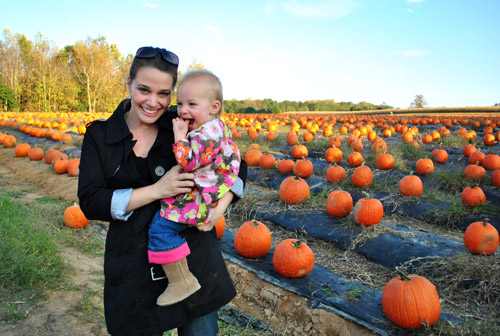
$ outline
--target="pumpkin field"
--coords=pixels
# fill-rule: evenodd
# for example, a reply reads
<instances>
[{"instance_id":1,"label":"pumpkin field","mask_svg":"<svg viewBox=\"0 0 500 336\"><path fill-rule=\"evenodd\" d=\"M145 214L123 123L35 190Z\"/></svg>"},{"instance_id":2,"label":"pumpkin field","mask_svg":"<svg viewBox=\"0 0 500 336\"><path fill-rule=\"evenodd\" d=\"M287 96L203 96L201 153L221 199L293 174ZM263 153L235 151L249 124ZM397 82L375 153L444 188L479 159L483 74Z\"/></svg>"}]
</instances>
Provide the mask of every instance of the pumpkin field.
<instances>
[{"instance_id":1,"label":"pumpkin field","mask_svg":"<svg viewBox=\"0 0 500 336\"><path fill-rule=\"evenodd\" d=\"M246 323L254 328L256 335L496 335L500 334L500 253L498 249L500 225L500 115L493 111L471 111L438 113L373 111L356 113L223 114L223 118L231 130L242 156L248 164L248 176L244 197L230 208L217 228L220 245L238 294L221 315L230 323ZM80 150L86 123L94 119L110 117L107 113L7 113L0 113L0 160L2 174L9 174L33 182L48 196L75 203ZM105 224L91 221L80 230L105 230Z\"/></svg>"}]
</instances>

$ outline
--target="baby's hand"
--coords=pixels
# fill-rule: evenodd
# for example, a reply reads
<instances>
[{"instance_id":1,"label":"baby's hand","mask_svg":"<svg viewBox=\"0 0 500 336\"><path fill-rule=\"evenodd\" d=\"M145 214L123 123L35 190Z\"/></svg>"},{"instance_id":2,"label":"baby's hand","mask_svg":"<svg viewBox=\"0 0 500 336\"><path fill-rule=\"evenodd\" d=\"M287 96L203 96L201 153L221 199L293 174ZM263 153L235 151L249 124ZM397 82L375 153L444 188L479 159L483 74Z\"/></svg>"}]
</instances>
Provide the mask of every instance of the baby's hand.
<instances>
[{"instance_id":1,"label":"baby's hand","mask_svg":"<svg viewBox=\"0 0 500 336\"><path fill-rule=\"evenodd\" d=\"M184 120L184 119L178 117L172 120L175 142L177 142L186 137L186 136L188 132L188 124L189 122Z\"/></svg>"}]
</instances>

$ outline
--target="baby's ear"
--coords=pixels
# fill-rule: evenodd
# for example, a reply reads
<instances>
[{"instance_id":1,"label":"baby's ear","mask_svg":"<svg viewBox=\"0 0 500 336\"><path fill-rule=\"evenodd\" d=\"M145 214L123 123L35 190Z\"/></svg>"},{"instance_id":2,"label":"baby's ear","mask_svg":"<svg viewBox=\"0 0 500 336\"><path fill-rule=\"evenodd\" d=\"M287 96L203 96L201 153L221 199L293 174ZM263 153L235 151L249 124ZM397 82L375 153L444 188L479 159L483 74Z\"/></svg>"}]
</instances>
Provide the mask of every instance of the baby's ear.
<instances>
[{"instance_id":1,"label":"baby's ear","mask_svg":"<svg viewBox=\"0 0 500 336\"><path fill-rule=\"evenodd\" d=\"M217 100L215 100L212 105L210 112L211 115L214 115L218 113L221 107L221 102Z\"/></svg>"}]
</instances>

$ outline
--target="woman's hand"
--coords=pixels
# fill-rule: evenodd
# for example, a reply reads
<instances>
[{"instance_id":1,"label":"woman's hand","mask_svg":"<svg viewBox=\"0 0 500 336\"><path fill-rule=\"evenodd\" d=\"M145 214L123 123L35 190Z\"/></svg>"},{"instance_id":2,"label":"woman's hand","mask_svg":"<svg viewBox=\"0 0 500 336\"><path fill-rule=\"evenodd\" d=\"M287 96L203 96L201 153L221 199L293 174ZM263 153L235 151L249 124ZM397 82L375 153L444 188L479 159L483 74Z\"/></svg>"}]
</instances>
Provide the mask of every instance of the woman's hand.
<instances>
[{"instance_id":1,"label":"woman's hand","mask_svg":"<svg viewBox=\"0 0 500 336\"><path fill-rule=\"evenodd\" d=\"M156 199L161 199L175 196L179 194L188 193L192 191L192 187L194 187L194 174L190 173L179 173L181 169L180 165L176 165L168 171L154 184Z\"/></svg>"},{"instance_id":2,"label":"woman's hand","mask_svg":"<svg viewBox=\"0 0 500 336\"><path fill-rule=\"evenodd\" d=\"M233 199L234 195L231 191L229 191L220 199L217 206L210 217L209 221L204 225L197 225L198 230L203 231L210 231L224 214L224 213L227 208L231 203Z\"/></svg>"}]
</instances>

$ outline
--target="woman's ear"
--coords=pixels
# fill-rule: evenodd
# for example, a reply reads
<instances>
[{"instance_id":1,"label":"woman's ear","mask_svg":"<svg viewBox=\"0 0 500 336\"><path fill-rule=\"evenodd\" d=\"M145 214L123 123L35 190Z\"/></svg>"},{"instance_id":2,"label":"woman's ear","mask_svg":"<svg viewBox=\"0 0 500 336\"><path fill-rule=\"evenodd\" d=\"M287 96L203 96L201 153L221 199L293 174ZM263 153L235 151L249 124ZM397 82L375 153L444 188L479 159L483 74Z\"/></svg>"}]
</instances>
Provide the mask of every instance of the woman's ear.
<instances>
[{"instance_id":1,"label":"woman's ear","mask_svg":"<svg viewBox=\"0 0 500 336\"><path fill-rule=\"evenodd\" d=\"M212 105L210 112L211 115L214 115L218 113L221 107L221 102L217 100L215 100Z\"/></svg>"}]
</instances>

